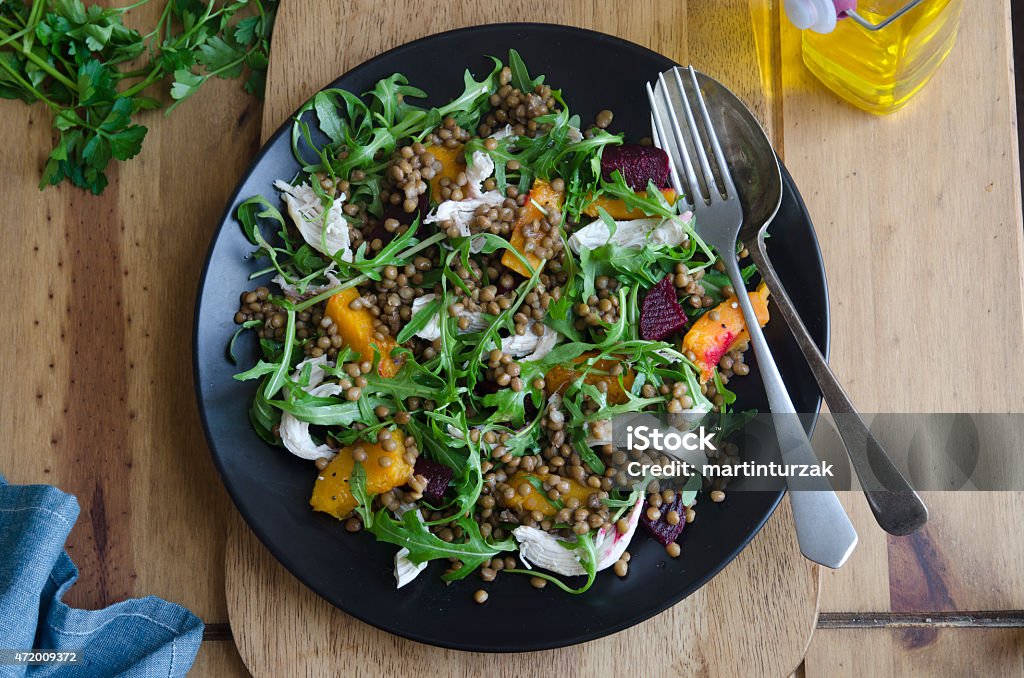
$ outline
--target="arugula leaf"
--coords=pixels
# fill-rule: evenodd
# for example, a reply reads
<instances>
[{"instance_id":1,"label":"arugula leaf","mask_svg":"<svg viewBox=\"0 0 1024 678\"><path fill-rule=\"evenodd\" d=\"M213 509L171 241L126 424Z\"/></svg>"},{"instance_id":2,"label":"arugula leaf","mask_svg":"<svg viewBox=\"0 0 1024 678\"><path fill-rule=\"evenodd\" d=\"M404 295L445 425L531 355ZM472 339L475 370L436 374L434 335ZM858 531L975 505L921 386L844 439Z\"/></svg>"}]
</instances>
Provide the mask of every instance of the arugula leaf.
<instances>
[{"instance_id":1,"label":"arugula leaf","mask_svg":"<svg viewBox=\"0 0 1024 678\"><path fill-rule=\"evenodd\" d=\"M436 298L426 304L414 315L410 319L397 336L395 340L400 344L407 342L418 332L428 325L433 318L440 312L441 306L441 300Z\"/></svg>"},{"instance_id":2,"label":"arugula leaf","mask_svg":"<svg viewBox=\"0 0 1024 678\"><path fill-rule=\"evenodd\" d=\"M346 138L346 126L338 111L336 100L338 96L338 90L328 90L314 94L313 103L320 129L335 143L343 143Z\"/></svg>"},{"instance_id":3,"label":"arugula leaf","mask_svg":"<svg viewBox=\"0 0 1024 678\"><path fill-rule=\"evenodd\" d=\"M284 412L288 412L300 420L316 425L347 427L355 423L372 424L378 423L371 410L379 405L390 405L391 401L373 396L366 396L355 402L344 401L336 398L324 398L299 394L306 393L298 389L294 401L274 399L267 401L274 407Z\"/></svg>"},{"instance_id":4,"label":"arugula leaf","mask_svg":"<svg viewBox=\"0 0 1024 678\"><path fill-rule=\"evenodd\" d=\"M515 551L516 546L512 537L497 542L489 542L481 535L478 524L470 517L460 516L454 523L462 528L466 539L463 543L445 542L430 532L418 510L406 511L397 522L385 509L381 509L376 515L369 529L379 540L409 549L408 559L416 564L438 559L456 558L462 562L462 568L442 577L446 581L462 580L486 561L503 552Z\"/></svg>"},{"instance_id":5,"label":"arugula leaf","mask_svg":"<svg viewBox=\"0 0 1024 678\"><path fill-rule=\"evenodd\" d=\"M279 362L264 386L264 394L266 398L271 399L283 385L287 374L291 367L291 360L293 343L290 339L286 339L284 343L283 352ZM296 314L294 310L288 310L285 336L289 338L295 335Z\"/></svg>"},{"instance_id":6,"label":"arugula leaf","mask_svg":"<svg viewBox=\"0 0 1024 678\"><path fill-rule=\"evenodd\" d=\"M260 326L264 323L262 320L253 319L243 322L241 326L237 329L229 343L228 348L228 356L232 363L237 365L237 359L235 355L234 348L236 342L238 338L245 330Z\"/></svg>"},{"instance_id":7,"label":"arugula leaf","mask_svg":"<svg viewBox=\"0 0 1024 678\"><path fill-rule=\"evenodd\" d=\"M724 405L728 406L732 404L736 401L736 394L725 386L722 381L722 378L717 367L713 371L713 382L716 388L717 393L722 394Z\"/></svg>"},{"instance_id":8,"label":"arugula leaf","mask_svg":"<svg viewBox=\"0 0 1024 678\"><path fill-rule=\"evenodd\" d=\"M257 391L249 410L249 417L254 429L263 440L272 445L279 445L280 441L275 433L275 428L280 422L281 415L279 410L275 409L263 395L263 388L257 389Z\"/></svg>"},{"instance_id":9,"label":"arugula leaf","mask_svg":"<svg viewBox=\"0 0 1024 678\"><path fill-rule=\"evenodd\" d=\"M366 474L362 464L356 460L348 481L349 488L353 496L357 500L356 511L362 520L364 526L368 529L372 528L374 516L371 506L372 496L367 494L366 483Z\"/></svg>"},{"instance_id":10,"label":"arugula leaf","mask_svg":"<svg viewBox=\"0 0 1024 678\"><path fill-rule=\"evenodd\" d=\"M510 49L508 63L512 76L512 85L525 93L533 91L537 85L542 85L545 79L543 75L531 79L527 70L526 66L516 49Z\"/></svg>"},{"instance_id":11,"label":"arugula leaf","mask_svg":"<svg viewBox=\"0 0 1024 678\"><path fill-rule=\"evenodd\" d=\"M726 273L708 269L700 280L700 284L705 289L705 294L713 299L716 305L725 300L726 296L723 291L725 287L732 287L732 283ZM757 273L757 269L755 264L749 264L741 269L741 275L745 283L749 283Z\"/></svg>"},{"instance_id":12,"label":"arugula leaf","mask_svg":"<svg viewBox=\"0 0 1024 678\"><path fill-rule=\"evenodd\" d=\"M525 475L524 478L536 491L539 495L544 498L546 502L557 510L560 510L566 506L561 500L553 500L548 497L547 492L543 487L543 483L538 477L531 475Z\"/></svg>"}]
</instances>

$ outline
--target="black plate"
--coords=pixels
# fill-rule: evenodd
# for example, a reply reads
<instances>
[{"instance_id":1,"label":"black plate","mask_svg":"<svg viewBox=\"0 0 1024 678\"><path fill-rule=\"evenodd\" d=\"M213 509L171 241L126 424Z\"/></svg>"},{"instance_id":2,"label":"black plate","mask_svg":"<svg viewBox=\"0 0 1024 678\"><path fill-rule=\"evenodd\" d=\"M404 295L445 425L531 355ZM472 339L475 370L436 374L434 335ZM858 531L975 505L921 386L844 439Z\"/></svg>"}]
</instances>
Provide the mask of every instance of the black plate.
<instances>
[{"instance_id":1,"label":"black plate","mask_svg":"<svg viewBox=\"0 0 1024 678\"><path fill-rule=\"evenodd\" d=\"M630 574L623 580L605 571L586 595L572 596L553 589L533 590L526 577L509 575L485 586L476 575L447 587L439 578L443 564L435 563L412 584L396 592L392 571L394 546L376 543L370 534L346 535L340 522L310 510L308 500L316 474L313 466L261 441L250 427L247 412L256 385L231 379L238 369L227 360L225 349L236 328L233 321L240 291L256 286L246 278L257 266L248 256L252 249L233 217L237 203L257 193L273 197L272 180L292 177L298 167L291 154L287 120L260 153L234 195L211 245L198 294L194 343L195 375L199 404L209 444L221 476L242 515L263 543L295 576L328 601L357 618L401 636L436 645L475 651L527 651L570 645L617 632L661 612L702 586L738 554L774 511L782 493L731 492L725 504L701 503L698 520L683 533L683 557L671 560L660 545L639 532L631 547ZM337 79L331 86L363 93L381 78L399 71L431 95L431 103L440 104L461 92L463 70L468 67L478 76L490 69L488 54L503 56L514 46L534 74L547 74L546 82L562 89L570 109L587 122L603 107L615 110L615 129L634 139L651 134L643 84L674 63L638 45L599 33L551 25L507 24L463 29L421 39L378 56ZM789 174L783 171L784 197L771 239L773 261L808 327L823 348L828 344L828 306L823 266L811 222ZM787 329L776 320L765 331L799 412L817 412L820 402L816 385ZM749 377L734 381L743 406L767 410L756 368ZM238 352L244 367L256 360L255 341L239 341ZM482 606L472 602L472 593L482 586L490 591L489 601ZM280 619L277 624L299 624L299 619Z\"/></svg>"}]
</instances>

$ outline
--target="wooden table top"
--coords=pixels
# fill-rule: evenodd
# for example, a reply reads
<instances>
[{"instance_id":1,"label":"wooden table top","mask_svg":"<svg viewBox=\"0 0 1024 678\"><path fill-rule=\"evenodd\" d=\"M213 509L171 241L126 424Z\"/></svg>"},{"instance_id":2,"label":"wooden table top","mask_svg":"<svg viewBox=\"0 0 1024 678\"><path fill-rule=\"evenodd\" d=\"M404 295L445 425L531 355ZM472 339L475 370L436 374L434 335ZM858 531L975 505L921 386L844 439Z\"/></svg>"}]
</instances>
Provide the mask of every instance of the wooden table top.
<instances>
[{"instance_id":1,"label":"wooden table top","mask_svg":"<svg viewBox=\"0 0 1024 678\"><path fill-rule=\"evenodd\" d=\"M233 82L212 81L168 119L154 113L143 154L117 169L105 194L98 198L64 187L39 192L35 185L50 142L49 113L8 100L0 104L0 170L11 238L2 255L13 284L12 338L0 345L0 355L11 373L0 418L0 469L13 483L52 483L77 495L83 510L68 547L82 574L67 598L72 605L95 608L129 596L158 595L188 606L208 622L210 637L196 661L196 675L245 674L228 638L223 570L225 525L233 510L206 451L192 392L190 352L193 302L203 255L230 191L257 149L262 124L276 127L304 97L325 83L286 78L278 81L289 90L264 109ZM724 26L746 25L748 44L715 75L756 106L809 206L824 253L832 303L832 365L862 411L1023 411L1024 259L1008 1L965 9L958 45L933 81L904 112L876 119L837 101L800 63L799 33L779 18L778 0L672 0L685 24L655 25L652 31L677 35L695 65L715 58ZM878 531L860 495L842 497L861 535L861 545L844 569L823 575L820 622L801 670L807 675L865 675L1023 674L1024 580L1018 575L1024 540L1013 519L1024 510L1024 492L927 495L933 518L923 533L901 540ZM643 35L628 15L608 17L582 0L554 10L540 2L519 16L601 28L621 35ZM415 21L424 3L391 3L392 20ZM757 92L749 87L749 68L756 50L768 55ZM376 3L350 0L339 13L374 14ZM381 29L378 52L394 34ZM274 62L285 73L292 64Z\"/></svg>"}]
</instances>

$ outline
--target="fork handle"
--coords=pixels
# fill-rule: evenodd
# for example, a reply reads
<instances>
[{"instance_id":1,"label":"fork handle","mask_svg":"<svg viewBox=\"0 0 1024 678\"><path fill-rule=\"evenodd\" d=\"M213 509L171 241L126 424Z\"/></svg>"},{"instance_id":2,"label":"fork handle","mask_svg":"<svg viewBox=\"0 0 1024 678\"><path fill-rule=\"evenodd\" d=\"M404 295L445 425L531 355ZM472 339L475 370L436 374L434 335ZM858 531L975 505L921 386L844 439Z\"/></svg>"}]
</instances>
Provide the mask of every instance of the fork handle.
<instances>
[{"instance_id":1,"label":"fork handle","mask_svg":"<svg viewBox=\"0 0 1024 678\"><path fill-rule=\"evenodd\" d=\"M863 489L865 496L878 524L888 533L900 536L914 532L927 522L929 512L920 497L912 488L867 426L823 356L800 317L771 264L764 249L763 241L759 240L756 246L749 249L751 257L773 297L780 314L796 340L819 386Z\"/></svg>"},{"instance_id":2,"label":"fork handle","mask_svg":"<svg viewBox=\"0 0 1024 678\"><path fill-rule=\"evenodd\" d=\"M858 537L849 518L834 491L823 476L811 479L802 479L799 491L790 491L790 498L799 546L804 556L812 561L831 568L838 568L847 560L857 543ZM795 464L811 466L819 463L801 423L764 336L749 297L745 294L737 294L764 384L783 461L787 465ZM722 258L735 290L742 292L745 288L739 266L735 257L726 256ZM792 479L787 475L788 485L794 490Z\"/></svg>"}]
</instances>

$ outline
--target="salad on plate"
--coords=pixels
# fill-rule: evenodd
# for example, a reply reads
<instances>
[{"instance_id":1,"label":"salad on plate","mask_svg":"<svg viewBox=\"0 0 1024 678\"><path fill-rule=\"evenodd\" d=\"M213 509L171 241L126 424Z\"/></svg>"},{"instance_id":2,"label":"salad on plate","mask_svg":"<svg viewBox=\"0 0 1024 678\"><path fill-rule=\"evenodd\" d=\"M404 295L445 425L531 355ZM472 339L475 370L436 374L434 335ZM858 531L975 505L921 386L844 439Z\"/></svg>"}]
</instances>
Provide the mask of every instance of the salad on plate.
<instances>
[{"instance_id":1,"label":"salad on plate","mask_svg":"<svg viewBox=\"0 0 1024 678\"><path fill-rule=\"evenodd\" d=\"M658 459L657 453L622 449L612 444L611 420L630 413L679 416L690 422L729 408L735 399L727 383L748 373L744 320L719 256L746 257L746 251L716 253L697 236L692 213L669 186L669 158L646 138L631 144L613 131L613 112L601 110L589 126L571 113L561 91L532 76L514 49L479 81L467 70L462 93L441 107L420 106L426 94L395 73L361 96L335 88L320 92L302 108L291 126L292 148L301 170L274 183L276 195L256 195L241 203L236 215L261 265L252 278L272 276L271 282L241 293L232 347L243 332L255 333L262 358L235 378L257 382L250 413L251 423L263 439L310 463L311 509L394 546L396 586L408 586L433 560L444 562L444 581L524 573L538 589L550 583L570 593L585 593L601 569L628 576L629 544L640 526L677 558L684 526L694 520L698 493L722 502L725 492L694 475L678 485L625 473L629 461ZM767 290L761 285L748 292L762 324L768 321ZM745 280L756 276L753 265L744 268ZM725 445L722 463L736 448Z\"/></svg>"}]
</instances>

